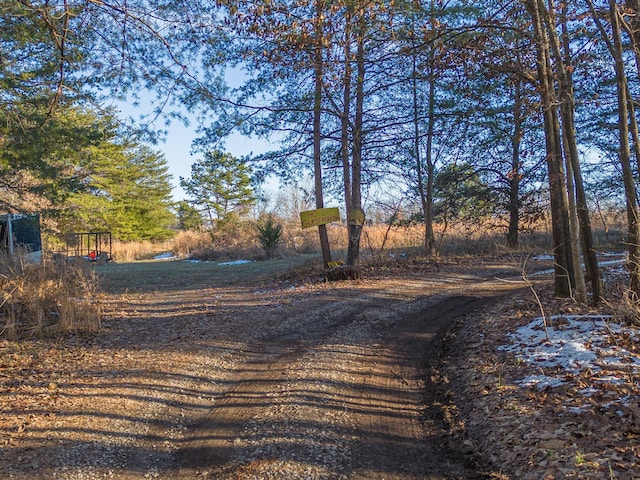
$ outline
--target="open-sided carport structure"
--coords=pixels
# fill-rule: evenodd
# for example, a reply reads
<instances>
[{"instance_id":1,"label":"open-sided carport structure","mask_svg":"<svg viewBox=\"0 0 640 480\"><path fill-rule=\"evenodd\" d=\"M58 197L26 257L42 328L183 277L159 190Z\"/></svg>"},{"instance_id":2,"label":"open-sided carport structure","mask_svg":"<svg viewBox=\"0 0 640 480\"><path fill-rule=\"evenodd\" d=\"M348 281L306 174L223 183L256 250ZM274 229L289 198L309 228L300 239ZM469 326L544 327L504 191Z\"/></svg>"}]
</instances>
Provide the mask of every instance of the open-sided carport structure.
<instances>
[{"instance_id":1,"label":"open-sided carport structure","mask_svg":"<svg viewBox=\"0 0 640 480\"><path fill-rule=\"evenodd\" d=\"M66 234L66 251L68 257L82 257L94 262L101 261L110 261L112 258L112 237L110 232L77 232Z\"/></svg>"}]
</instances>

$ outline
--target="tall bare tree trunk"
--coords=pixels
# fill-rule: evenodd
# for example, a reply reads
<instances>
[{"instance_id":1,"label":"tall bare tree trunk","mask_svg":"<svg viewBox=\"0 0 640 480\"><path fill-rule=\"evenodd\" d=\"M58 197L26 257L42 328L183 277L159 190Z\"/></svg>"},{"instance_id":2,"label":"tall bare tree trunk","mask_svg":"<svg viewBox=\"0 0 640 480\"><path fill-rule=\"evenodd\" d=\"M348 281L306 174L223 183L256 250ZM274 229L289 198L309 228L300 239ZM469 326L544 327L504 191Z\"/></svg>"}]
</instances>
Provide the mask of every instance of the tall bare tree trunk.
<instances>
[{"instance_id":1,"label":"tall bare tree trunk","mask_svg":"<svg viewBox=\"0 0 640 480\"><path fill-rule=\"evenodd\" d=\"M630 118L634 113L632 100L629 95L629 90L624 65L620 18L615 0L609 0L609 14L612 30L612 40L608 35L597 12L592 0L587 0L593 19L601 34L602 39L607 46L614 60L618 103L619 159L622 169L627 214L628 228L627 240L629 255L630 289L634 302L640 302L640 226L638 220L638 200L635 185L636 183L631 165L631 152L629 144L629 122L632 127L635 149L638 153L637 130L637 123L635 118ZM626 3L632 6L637 13L638 5L637 0L631 0ZM636 67L640 68L637 54L636 56Z\"/></svg>"},{"instance_id":2,"label":"tall bare tree trunk","mask_svg":"<svg viewBox=\"0 0 640 480\"><path fill-rule=\"evenodd\" d=\"M580 261L580 225L577 212L573 164L571 158L571 153L569 145L570 142L566 128L563 120L562 143L566 168L566 179L568 199L569 217L569 226L571 234L571 251L573 268L575 273L575 296L578 301L582 302L586 302L587 298L586 285Z\"/></svg>"},{"instance_id":3,"label":"tall bare tree trunk","mask_svg":"<svg viewBox=\"0 0 640 480\"><path fill-rule=\"evenodd\" d=\"M419 170L421 177L419 181L422 204L424 215L425 237L424 242L427 255L436 255L437 249L433 224L434 222L434 192L435 162L433 154L433 146L435 131L435 54L431 51L429 61L429 65L428 84L429 88L427 110L427 122L426 145L425 157L426 167L426 183L422 173L422 168Z\"/></svg>"},{"instance_id":4,"label":"tall bare tree trunk","mask_svg":"<svg viewBox=\"0 0 640 480\"><path fill-rule=\"evenodd\" d=\"M619 157L622 168L627 210L630 283L630 289L635 301L640 301L640 252L639 248L640 234L638 219L638 206L633 171L631 167L628 123L629 115L627 94L628 90L626 75L624 69L623 51L617 6L615 0L609 0L609 10L613 41L613 53L615 62L616 82L618 102L619 119L618 123L620 144Z\"/></svg>"},{"instance_id":5,"label":"tall bare tree trunk","mask_svg":"<svg viewBox=\"0 0 640 480\"><path fill-rule=\"evenodd\" d=\"M570 297L575 286L575 275L573 264L567 194L564 171L562 165L562 150L560 133L549 53L549 43L544 27L538 0L525 0L525 6L531 16L536 44L537 54L538 87L540 94L544 120L545 137L550 190L550 196L555 265L555 295L561 297Z\"/></svg>"},{"instance_id":6,"label":"tall bare tree trunk","mask_svg":"<svg viewBox=\"0 0 640 480\"><path fill-rule=\"evenodd\" d=\"M315 82L313 124L314 177L315 179L315 186L316 208L324 208L321 155L321 114L322 100L323 64L323 25L322 16L324 8L324 3L320 0L316 0L315 38L314 67ZM331 261L331 254L326 225L318 225L319 237L323 259L326 268Z\"/></svg>"},{"instance_id":7,"label":"tall bare tree trunk","mask_svg":"<svg viewBox=\"0 0 640 480\"><path fill-rule=\"evenodd\" d=\"M627 9L627 15L623 17L619 15L618 19L622 28L626 31L629 38L630 38L635 60L636 72L640 78L640 0L626 0L625 5ZM628 82L626 82L627 86L626 96L627 96L630 125L630 131L633 142L633 150L637 165L637 171L640 172L640 136L633 98L630 93L628 87ZM592 2L588 2L590 5L592 13L595 17L595 11ZM610 50L612 50L612 45L608 43ZM602 27L599 23L599 27L602 32Z\"/></svg>"},{"instance_id":8,"label":"tall bare tree trunk","mask_svg":"<svg viewBox=\"0 0 640 480\"><path fill-rule=\"evenodd\" d=\"M625 17L618 17L622 27L624 28L631 40L631 44L633 49L637 73L640 78L640 0L626 0L625 5L628 10L629 15ZM630 131L633 141L633 148L638 170L640 173L640 136L638 124L635 112L635 108L633 100L628 88L628 81L627 83L627 90L626 94L628 102L630 121Z\"/></svg>"},{"instance_id":9,"label":"tall bare tree trunk","mask_svg":"<svg viewBox=\"0 0 640 480\"><path fill-rule=\"evenodd\" d=\"M630 13L628 22L621 22L622 27L627 31L632 43L636 66L636 69L640 77L640 0L626 0L625 5Z\"/></svg>"},{"instance_id":10,"label":"tall bare tree trunk","mask_svg":"<svg viewBox=\"0 0 640 480\"><path fill-rule=\"evenodd\" d=\"M537 1L546 26L552 54L555 60L557 77L559 83L558 87L563 136L563 147L567 170L567 189L569 204L569 217L570 223L573 267L575 274L576 297L581 301L586 301L587 296L585 282L580 263L580 239L582 239L583 252L588 273L592 283L594 298L594 303L598 304L600 297L600 280L595 251L592 244L592 235L581 172L575 130L574 112L575 108L573 81L570 72L572 68L569 49L569 45L565 43L565 51L563 55L557 30L555 8L553 4L553 0L549 0L549 10L546 9L542 0ZM566 16L563 15L563 30L566 31Z\"/></svg>"},{"instance_id":11,"label":"tall bare tree trunk","mask_svg":"<svg viewBox=\"0 0 640 480\"><path fill-rule=\"evenodd\" d=\"M352 26L352 5L348 4L345 16L344 43L344 66L343 89L343 106L341 120L341 153L343 168L343 184L346 214L348 219L351 206L351 184L350 161L349 136L350 109L351 95L351 79L352 75L351 56Z\"/></svg>"},{"instance_id":12,"label":"tall bare tree trunk","mask_svg":"<svg viewBox=\"0 0 640 480\"><path fill-rule=\"evenodd\" d=\"M518 248L519 242L520 198L520 147L523 134L522 119L522 81L516 78L514 88L514 107L513 111L514 123L514 128L511 141L512 145L512 154L511 169L509 181L509 202L508 206L509 214L509 222L507 236L507 245L511 248Z\"/></svg>"},{"instance_id":13,"label":"tall bare tree trunk","mask_svg":"<svg viewBox=\"0 0 640 480\"><path fill-rule=\"evenodd\" d=\"M637 120L635 112L635 108L634 101L629 90L627 81L626 88L626 93L628 108L629 116L630 120L629 125L632 141L634 156L636 161L637 167L637 171L640 172L640 134Z\"/></svg>"},{"instance_id":14,"label":"tall bare tree trunk","mask_svg":"<svg viewBox=\"0 0 640 480\"><path fill-rule=\"evenodd\" d=\"M433 171L431 167L431 148L433 136L434 90L433 85L434 79L431 73L429 77L428 122L427 145L426 152L427 158L424 163L421 152L421 141L420 120L418 66L417 46L415 39L415 24L412 35L412 79L413 125L414 131L413 146L417 179L417 185L424 217L424 247L426 255L432 255L436 254L435 238L433 230ZM426 161L427 166L426 181L424 168Z\"/></svg>"},{"instance_id":15,"label":"tall bare tree trunk","mask_svg":"<svg viewBox=\"0 0 640 480\"><path fill-rule=\"evenodd\" d=\"M366 8L363 4L360 9L358 30L356 40L357 44L356 61L357 70L356 85L356 101L353 134L351 175L351 199L348 219L348 238L347 265L357 265L359 258L360 240L363 227L365 221L361 195L361 176L363 132L365 64Z\"/></svg>"},{"instance_id":16,"label":"tall bare tree trunk","mask_svg":"<svg viewBox=\"0 0 640 480\"><path fill-rule=\"evenodd\" d=\"M597 257L597 253L593 244L593 234L582 173L579 158L575 130L575 98L572 74L573 66L571 62L571 55L566 12L567 4L563 3L562 23L564 59L564 81L567 87L567 104L565 108L566 125L565 130L568 136L567 143L569 147L569 151L576 196L576 206L579 225L580 237L586 271L591 284L592 299L593 305L599 305L602 295L602 282ZM563 58L559 51L558 57Z\"/></svg>"}]
</instances>

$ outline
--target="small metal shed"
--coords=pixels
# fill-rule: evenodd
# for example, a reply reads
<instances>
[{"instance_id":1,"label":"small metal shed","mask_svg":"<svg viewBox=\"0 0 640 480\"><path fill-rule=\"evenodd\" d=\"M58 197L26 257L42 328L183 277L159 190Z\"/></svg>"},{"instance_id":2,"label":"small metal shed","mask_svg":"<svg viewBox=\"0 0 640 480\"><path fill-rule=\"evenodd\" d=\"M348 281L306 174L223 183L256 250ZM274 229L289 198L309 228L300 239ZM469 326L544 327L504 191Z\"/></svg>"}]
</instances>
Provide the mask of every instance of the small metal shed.
<instances>
[{"instance_id":1,"label":"small metal shed","mask_svg":"<svg viewBox=\"0 0 640 480\"><path fill-rule=\"evenodd\" d=\"M40 216L37 214L0 214L0 252L5 252L11 256L19 252L24 255L27 260L39 263L42 259L42 244L40 224Z\"/></svg>"}]
</instances>

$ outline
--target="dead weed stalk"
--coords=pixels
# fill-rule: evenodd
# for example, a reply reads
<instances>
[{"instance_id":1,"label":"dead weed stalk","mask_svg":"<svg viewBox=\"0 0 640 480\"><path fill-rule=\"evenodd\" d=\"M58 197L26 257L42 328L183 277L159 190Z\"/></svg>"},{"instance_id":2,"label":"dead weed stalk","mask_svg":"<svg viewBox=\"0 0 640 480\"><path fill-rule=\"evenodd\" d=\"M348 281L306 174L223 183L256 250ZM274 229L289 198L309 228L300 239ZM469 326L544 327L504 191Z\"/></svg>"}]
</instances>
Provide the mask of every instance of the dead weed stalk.
<instances>
[{"instance_id":1,"label":"dead weed stalk","mask_svg":"<svg viewBox=\"0 0 640 480\"><path fill-rule=\"evenodd\" d=\"M548 327L548 321L545 312L543 304L533 284L529 278L527 274L526 267L526 263L528 258L525 258L521 265L521 276L523 281L531 291L537 304L540 311L544 329L546 342L550 342Z\"/></svg>"}]
</instances>

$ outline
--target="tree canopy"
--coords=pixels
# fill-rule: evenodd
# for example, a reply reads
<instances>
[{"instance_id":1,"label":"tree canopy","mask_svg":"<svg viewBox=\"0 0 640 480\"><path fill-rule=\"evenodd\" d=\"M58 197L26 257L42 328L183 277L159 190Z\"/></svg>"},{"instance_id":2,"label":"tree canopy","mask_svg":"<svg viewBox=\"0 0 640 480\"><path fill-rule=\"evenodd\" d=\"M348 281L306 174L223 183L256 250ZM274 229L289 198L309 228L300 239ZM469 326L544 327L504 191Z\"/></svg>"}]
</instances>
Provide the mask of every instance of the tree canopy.
<instances>
[{"instance_id":1,"label":"tree canopy","mask_svg":"<svg viewBox=\"0 0 640 480\"><path fill-rule=\"evenodd\" d=\"M248 163L257 177L272 173L293 182L311 170L315 175L316 205L323 205L323 194L342 199L349 223L347 262L357 263L361 225L354 221L366 209L367 193L400 177L407 187L397 193L409 209L421 209L425 223L425 250L433 254L433 222L436 217L437 179L451 174L453 165L468 165L477 181L491 190L491 215L513 248L528 215L550 212L557 268L557 294L584 293L579 256L583 256L596 298L598 281L588 209L600 192L588 188L601 180L616 189L628 213L629 246L639 243L637 184L640 143L635 111L639 85L640 41L637 1L588 0L584 2L423 0L419 1L231 0L220 2L155 2L131 0L125 4L96 2L34 3L15 0L1 4L0 114L3 127L2 183L7 191L18 186L54 203L80 188L78 171L68 166L84 166L77 152L92 149L100 130L85 135L70 127L69 116L101 111L105 97L133 101L146 91L155 92L151 124L157 115L179 116L178 105L196 118L199 135L194 148L205 157L194 165L191 180L182 179L193 201L208 206L211 219L222 218L230 205L238 207L251 196L247 185L225 180L228 192L235 189L240 198L224 199L212 184L205 189L206 168L229 161L224 152L226 138L235 133L271 139L276 148L225 166L243 180ZM136 168L155 172L159 165L137 147L120 140L121 145L150 162L146 167L130 167L130 188L136 188ZM632 271L634 290L640 298L640 269ZM76 147L67 150L50 139L65 137ZM630 257L640 265L640 252L630 247ZM7 206L18 197L6 196Z\"/></svg>"}]
</instances>

